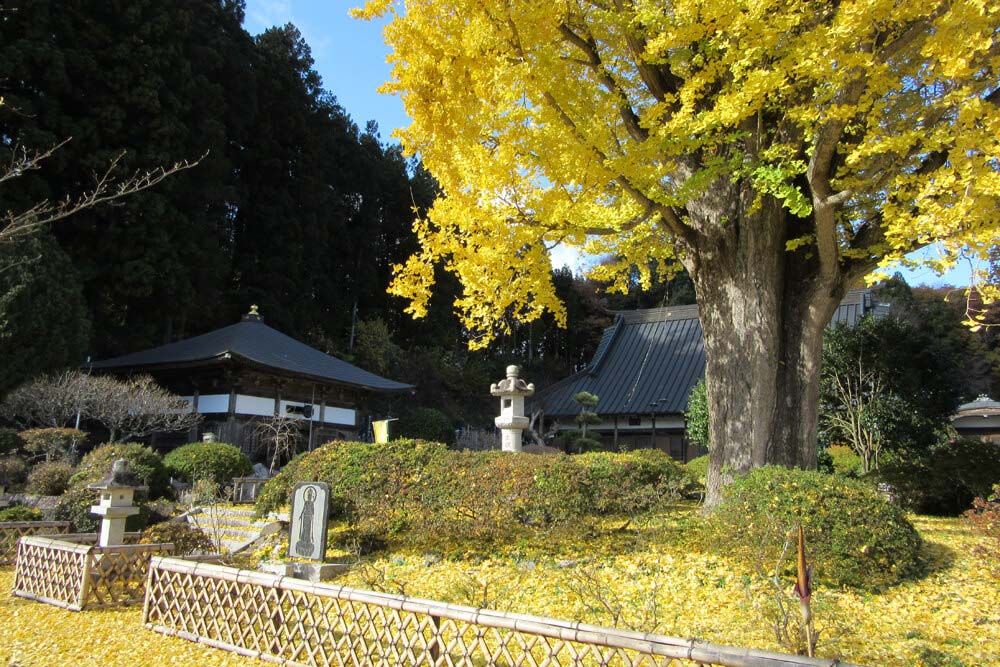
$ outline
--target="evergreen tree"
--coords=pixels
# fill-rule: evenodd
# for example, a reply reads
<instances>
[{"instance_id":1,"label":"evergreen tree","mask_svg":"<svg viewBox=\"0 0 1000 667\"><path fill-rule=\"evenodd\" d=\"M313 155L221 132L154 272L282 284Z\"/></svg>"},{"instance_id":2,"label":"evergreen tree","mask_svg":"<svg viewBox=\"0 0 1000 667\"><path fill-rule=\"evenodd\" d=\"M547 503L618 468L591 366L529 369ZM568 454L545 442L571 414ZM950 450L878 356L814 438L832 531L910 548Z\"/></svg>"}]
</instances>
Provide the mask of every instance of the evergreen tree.
<instances>
[{"instance_id":1,"label":"evergreen tree","mask_svg":"<svg viewBox=\"0 0 1000 667\"><path fill-rule=\"evenodd\" d=\"M78 365L84 362L90 338L90 325L78 275L69 258L46 232L13 243L0 246L0 265L10 267L0 272L0 391L0 395L36 375Z\"/></svg>"}]
</instances>

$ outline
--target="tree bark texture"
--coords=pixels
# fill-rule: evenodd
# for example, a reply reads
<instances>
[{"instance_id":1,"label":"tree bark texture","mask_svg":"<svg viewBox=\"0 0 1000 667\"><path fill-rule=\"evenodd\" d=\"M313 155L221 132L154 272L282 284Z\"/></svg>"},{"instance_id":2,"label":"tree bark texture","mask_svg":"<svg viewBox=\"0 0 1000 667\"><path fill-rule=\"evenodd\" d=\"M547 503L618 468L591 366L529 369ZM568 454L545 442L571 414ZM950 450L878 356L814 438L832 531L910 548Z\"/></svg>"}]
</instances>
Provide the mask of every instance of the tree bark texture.
<instances>
[{"instance_id":1,"label":"tree bark texture","mask_svg":"<svg viewBox=\"0 0 1000 667\"><path fill-rule=\"evenodd\" d=\"M816 427L823 332L846 291L845 280L822 271L814 245L786 252L786 241L795 238L799 220L788 215L779 202L767 197L753 201L749 188L721 187L687 206L689 214L702 230L684 260L695 284L706 351L706 382L711 450L706 499L709 509L722 501L724 487L736 476L763 465L815 468L817 460Z\"/></svg>"}]
</instances>

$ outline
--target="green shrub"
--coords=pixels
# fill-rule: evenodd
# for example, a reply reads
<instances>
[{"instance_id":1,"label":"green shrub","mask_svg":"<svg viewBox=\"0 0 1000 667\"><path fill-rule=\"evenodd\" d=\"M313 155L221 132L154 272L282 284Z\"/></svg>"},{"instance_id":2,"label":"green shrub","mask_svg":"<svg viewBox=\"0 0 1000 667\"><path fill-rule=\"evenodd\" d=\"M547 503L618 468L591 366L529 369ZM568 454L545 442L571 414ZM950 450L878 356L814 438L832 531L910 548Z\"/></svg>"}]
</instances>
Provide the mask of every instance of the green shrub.
<instances>
[{"instance_id":1,"label":"green shrub","mask_svg":"<svg viewBox=\"0 0 1000 667\"><path fill-rule=\"evenodd\" d=\"M54 511L54 519L68 521L73 524L75 532L97 532L101 518L91 513L90 507L97 503L97 492L84 486L76 486L71 482L70 488L60 496ZM134 504L140 509L139 513L128 517L126 521L126 530L130 532L142 530L150 521L150 517L155 515L150 506L142 496L137 496Z\"/></svg>"},{"instance_id":2,"label":"green shrub","mask_svg":"<svg viewBox=\"0 0 1000 667\"><path fill-rule=\"evenodd\" d=\"M567 457L534 456L494 451L486 452L464 451L455 452L434 462L428 470L423 483L408 500L410 507L407 526L418 537L432 536L451 542L472 541L482 544L497 543L514 539L518 532L528 527L543 528L575 518L586 513L588 506L586 470Z\"/></svg>"},{"instance_id":3,"label":"green shrub","mask_svg":"<svg viewBox=\"0 0 1000 667\"><path fill-rule=\"evenodd\" d=\"M357 533L385 537L407 532L414 537L452 541L472 540L487 543L509 540L521 530L544 528L592 514L643 512L653 508L691 484L684 470L664 453L652 450L619 454L599 453L576 456L535 456L500 452L452 451L439 443L397 440L383 445L336 441L293 460L278 476L266 484L257 502L257 512L262 514L286 504L295 483L308 480L325 481L331 488L331 517L346 519Z\"/></svg>"},{"instance_id":4,"label":"green shrub","mask_svg":"<svg viewBox=\"0 0 1000 667\"><path fill-rule=\"evenodd\" d=\"M768 570L778 561L787 540L800 523L805 529L808 552L814 568L814 580L822 584L879 590L918 572L919 535L900 509L867 484L823 473L765 466L739 478L726 488L724 501L711 516L707 527L720 552L732 554L752 565ZM790 571L794 567L793 548L785 554Z\"/></svg>"},{"instance_id":5,"label":"green shrub","mask_svg":"<svg viewBox=\"0 0 1000 667\"><path fill-rule=\"evenodd\" d=\"M207 554L216 552L214 544L207 534L199 528L184 521L165 521L151 526L143 530L140 539L141 544L155 544L170 543L174 545L173 556L184 556L194 554Z\"/></svg>"},{"instance_id":6,"label":"green shrub","mask_svg":"<svg viewBox=\"0 0 1000 667\"><path fill-rule=\"evenodd\" d=\"M210 479L221 486L231 485L234 477L247 476L252 470L252 464L239 448L229 444L213 442L189 443L177 448L167 454L162 461L169 475L185 482L192 483L198 479Z\"/></svg>"},{"instance_id":7,"label":"green shrub","mask_svg":"<svg viewBox=\"0 0 1000 667\"><path fill-rule=\"evenodd\" d=\"M5 428L0 428L0 455L17 453L24 445L24 441L15 429Z\"/></svg>"},{"instance_id":8,"label":"green shrub","mask_svg":"<svg viewBox=\"0 0 1000 667\"><path fill-rule=\"evenodd\" d=\"M704 486L707 484L707 477L709 465L709 455L706 454L690 460L685 465L689 475L694 481Z\"/></svg>"},{"instance_id":9,"label":"green shrub","mask_svg":"<svg viewBox=\"0 0 1000 667\"><path fill-rule=\"evenodd\" d=\"M27 476L29 468L26 462L21 457L13 455L0 457L0 486L4 487L8 492L21 485L25 480Z\"/></svg>"},{"instance_id":10,"label":"green shrub","mask_svg":"<svg viewBox=\"0 0 1000 667\"><path fill-rule=\"evenodd\" d=\"M919 513L941 515L958 515L970 508L974 498L988 496L993 485L1000 482L1000 444L970 439L960 439L936 445L925 458L909 461L895 461L882 466L875 474L876 479L889 485L900 503L905 507Z\"/></svg>"},{"instance_id":11,"label":"green shrub","mask_svg":"<svg viewBox=\"0 0 1000 667\"><path fill-rule=\"evenodd\" d=\"M39 428L22 431L20 435L24 442L24 450L36 457L43 457L47 461L68 458L86 438L86 433L78 429L66 428Z\"/></svg>"},{"instance_id":12,"label":"green shrub","mask_svg":"<svg viewBox=\"0 0 1000 667\"><path fill-rule=\"evenodd\" d=\"M444 443L450 445L455 443L455 430L453 424L447 416L437 409L424 407L414 409L401 417L396 425L396 438L403 439L421 440Z\"/></svg>"},{"instance_id":13,"label":"green shrub","mask_svg":"<svg viewBox=\"0 0 1000 667\"><path fill-rule=\"evenodd\" d=\"M42 519L42 512L36 508L30 507L23 505L14 505L0 510L0 521L7 522L38 521Z\"/></svg>"},{"instance_id":14,"label":"green shrub","mask_svg":"<svg viewBox=\"0 0 1000 667\"><path fill-rule=\"evenodd\" d=\"M256 507L258 514L265 514L288 504L293 486L300 481L324 481L331 488L331 518L348 518L359 502L374 502L387 495L385 502L390 504L394 495L405 496L420 479L431 460L445 455L448 450L444 444L417 440L398 439L387 443L365 443L342 441L334 441L312 451L298 455L283 468L280 473L265 485L257 499Z\"/></svg>"},{"instance_id":15,"label":"green shrub","mask_svg":"<svg viewBox=\"0 0 1000 667\"><path fill-rule=\"evenodd\" d=\"M633 514L652 510L667 500L675 500L691 487L692 480L681 465L664 452L656 449L642 449L621 453L602 452L583 454L572 458L573 464L584 467L588 499L591 511L601 514Z\"/></svg>"},{"instance_id":16,"label":"green shrub","mask_svg":"<svg viewBox=\"0 0 1000 667\"><path fill-rule=\"evenodd\" d=\"M97 499L95 491L88 489L84 486L75 486L71 483L70 487L65 493L61 495L54 511L55 519L71 522L75 532L95 532L99 524L98 517L90 513L90 507L95 504ZM134 523L134 517L130 517L125 524Z\"/></svg>"},{"instance_id":17,"label":"green shrub","mask_svg":"<svg viewBox=\"0 0 1000 667\"><path fill-rule=\"evenodd\" d=\"M25 489L27 493L48 496L59 496L68 489L70 480L75 470L70 463L63 461L41 462L34 466L28 476Z\"/></svg>"},{"instance_id":18,"label":"green shrub","mask_svg":"<svg viewBox=\"0 0 1000 667\"><path fill-rule=\"evenodd\" d=\"M847 477L857 478L864 474L862 458L849 447L844 445L833 445L824 448L829 458L830 472Z\"/></svg>"},{"instance_id":19,"label":"green shrub","mask_svg":"<svg viewBox=\"0 0 1000 667\"><path fill-rule=\"evenodd\" d=\"M160 456L150 448L140 443L110 443L98 447L83 457L77 471L71 480L71 487L79 488L97 482L109 474L115 460L123 458L128 462L129 468L148 488L147 497L158 498L169 493L169 478Z\"/></svg>"}]
</instances>

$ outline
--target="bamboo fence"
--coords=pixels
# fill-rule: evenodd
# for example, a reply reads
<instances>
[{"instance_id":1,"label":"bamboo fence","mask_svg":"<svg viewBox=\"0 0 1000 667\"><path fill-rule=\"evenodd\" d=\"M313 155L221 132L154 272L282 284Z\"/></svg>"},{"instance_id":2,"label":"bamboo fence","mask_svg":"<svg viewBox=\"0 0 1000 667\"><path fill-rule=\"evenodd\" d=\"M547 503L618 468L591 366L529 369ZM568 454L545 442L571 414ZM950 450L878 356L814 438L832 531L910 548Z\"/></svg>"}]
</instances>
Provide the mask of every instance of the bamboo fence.
<instances>
[{"instance_id":1,"label":"bamboo fence","mask_svg":"<svg viewBox=\"0 0 1000 667\"><path fill-rule=\"evenodd\" d=\"M144 596L144 586L151 556L172 553L173 544L131 544L103 547L82 543L94 541L94 534L76 534L64 539L34 536L24 537L19 542L13 593L17 596L43 602L74 611L85 609L128 605L140 602Z\"/></svg>"},{"instance_id":2,"label":"bamboo fence","mask_svg":"<svg viewBox=\"0 0 1000 667\"><path fill-rule=\"evenodd\" d=\"M645 634L542 617L507 613L362 590L210 564L196 563L174 558L154 557L150 565L142 620L148 629L284 665L473 665L541 667L579 666L714 665L729 667L851 667L848 663L718 645L654 634Z\"/></svg>"},{"instance_id":3,"label":"bamboo fence","mask_svg":"<svg viewBox=\"0 0 1000 667\"><path fill-rule=\"evenodd\" d=\"M70 521L24 521L22 522L0 522L0 565L12 564L16 558L18 542L21 537L36 535L53 535L70 533Z\"/></svg>"}]
</instances>

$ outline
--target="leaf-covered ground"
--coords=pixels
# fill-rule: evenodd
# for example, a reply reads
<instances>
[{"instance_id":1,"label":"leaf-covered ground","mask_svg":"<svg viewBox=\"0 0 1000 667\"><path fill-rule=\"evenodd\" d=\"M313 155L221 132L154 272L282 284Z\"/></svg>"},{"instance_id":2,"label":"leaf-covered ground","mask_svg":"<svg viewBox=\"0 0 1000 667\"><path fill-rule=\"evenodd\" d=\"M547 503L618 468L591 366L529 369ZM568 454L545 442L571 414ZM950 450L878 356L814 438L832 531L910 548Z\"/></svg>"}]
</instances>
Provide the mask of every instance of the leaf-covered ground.
<instances>
[{"instance_id":1,"label":"leaf-covered ground","mask_svg":"<svg viewBox=\"0 0 1000 667\"><path fill-rule=\"evenodd\" d=\"M658 631L675 636L700 638L721 643L781 649L767 618L773 618L774 595L761 580L720 556L708 553L690 535L691 513L680 510L642 521L609 520L595 523L587 530L508 545L489 552L405 549L366 558L339 583L449 601ZM923 665L927 667L961 667L1000 666L1000 588L973 551L978 539L961 519L915 518L915 522L927 543L928 575L877 595L829 590L819 584L813 598L820 638L818 653L867 665ZM140 609L75 613L11 597L13 574L9 568L0 570L0 665L188 665L237 665L262 663L178 639L161 636L140 626Z\"/></svg>"},{"instance_id":2,"label":"leaf-covered ground","mask_svg":"<svg viewBox=\"0 0 1000 667\"><path fill-rule=\"evenodd\" d=\"M760 578L691 540L685 523L696 519L679 512L643 523L605 522L573 540L559 539L542 544L509 545L496 555L438 559L432 553L397 553L370 558L346 576L344 584L454 602L640 629L734 645L786 650L776 639L772 624L776 609L774 589ZM927 575L876 594L827 589L817 582L812 603L820 636L818 655L874 666L981 667L1000 664L1000 586L973 550L979 539L962 519L916 517L914 521L926 542Z\"/></svg>"},{"instance_id":3,"label":"leaf-covered ground","mask_svg":"<svg viewBox=\"0 0 1000 667\"><path fill-rule=\"evenodd\" d=\"M145 629L141 624L141 607L118 610L71 612L49 605L16 598L11 593L14 576L11 567L0 568L0 667L88 667L93 666L116 667L120 666L135 667L178 665L205 667L224 667L240 665L261 665L265 663L176 638L167 637Z\"/></svg>"}]
</instances>

